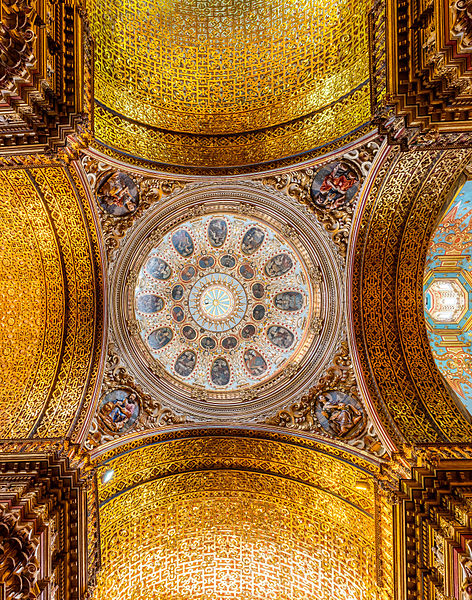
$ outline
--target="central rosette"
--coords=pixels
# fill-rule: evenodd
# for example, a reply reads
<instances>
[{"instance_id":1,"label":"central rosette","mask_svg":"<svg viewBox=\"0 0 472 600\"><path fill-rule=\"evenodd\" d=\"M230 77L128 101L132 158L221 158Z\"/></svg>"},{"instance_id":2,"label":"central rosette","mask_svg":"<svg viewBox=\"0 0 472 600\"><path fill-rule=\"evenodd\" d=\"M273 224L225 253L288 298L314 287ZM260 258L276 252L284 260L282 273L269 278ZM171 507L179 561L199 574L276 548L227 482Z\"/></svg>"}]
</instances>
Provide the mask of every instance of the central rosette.
<instances>
[{"instance_id":1,"label":"central rosette","mask_svg":"<svg viewBox=\"0 0 472 600\"><path fill-rule=\"evenodd\" d=\"M233 277L223 273L211 273L199 279L192 288L189 295L189 310L193 318L202 328L215 332L220 332L228 330L236 326L243 318L247 308L247 298L243 286Z\"/></svg>"},{"instance_id":2,"label":"central rosette","mask_svg":"<svg viewBox=\"0 0 472 600\"><path fill-rule=\"evenodd\" d=\"M227 318L233 310L234 304L234 297L232 293L228 288L221 285L216 285L208 288L201 296L200 305L202 311L211 319L220 320Z\"/></svg>"}]
</instances>

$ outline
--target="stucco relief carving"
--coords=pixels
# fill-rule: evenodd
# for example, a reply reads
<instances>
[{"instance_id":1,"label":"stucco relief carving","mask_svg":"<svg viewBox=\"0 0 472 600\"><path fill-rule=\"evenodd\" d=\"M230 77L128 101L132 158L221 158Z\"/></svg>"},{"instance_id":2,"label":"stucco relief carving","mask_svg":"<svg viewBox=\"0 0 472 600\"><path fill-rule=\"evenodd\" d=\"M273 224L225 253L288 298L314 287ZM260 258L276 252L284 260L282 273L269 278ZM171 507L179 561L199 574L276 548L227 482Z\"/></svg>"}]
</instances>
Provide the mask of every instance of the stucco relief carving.
<instances>
[{"instance_id":1,"label":"stucco relief carving","mask_svg":"<svg viewBox=\"0 0 472 600\"><path fill-rule=\"evenodd\" d=\"M353 369L347 342L343 341L331 364L324 375L314 387L298 401L267 420L267 424L303 431L309 431L321 435L340 439L356 447L370 451L382 457L386 452L362 404Z\"/></svg>"},{"instance_id":2,"label":"stucco relief carving","mask_svg":"<svg viewBox=\"0 0 472 600\"><path fill-rule=\"evenodd\" d=\"M281 175L269 176L262 179L263 183L281 191L305 205L314 213L319 221L330 235L338 248L340 256L345 260L352 218L359 190L372 165L374 159L380 147L380 138L347 153L339 159L327 163L321 166L285 173Z\"/></svg>"}]
</instances>

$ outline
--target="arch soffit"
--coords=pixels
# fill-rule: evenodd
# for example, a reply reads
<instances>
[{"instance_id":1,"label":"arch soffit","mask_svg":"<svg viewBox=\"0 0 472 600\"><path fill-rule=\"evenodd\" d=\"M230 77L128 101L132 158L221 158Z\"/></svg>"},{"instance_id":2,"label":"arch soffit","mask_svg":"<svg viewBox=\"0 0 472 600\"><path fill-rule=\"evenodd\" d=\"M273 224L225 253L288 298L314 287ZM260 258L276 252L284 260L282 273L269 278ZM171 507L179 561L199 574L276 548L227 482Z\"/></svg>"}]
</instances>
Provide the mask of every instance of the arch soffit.
<instances>
[{"instance_id":1,"label":"arch soffit","mask_svg":"<svg viewBox=\"0 0 472 600\"><path fill-rule=\"evenodd\" d=\"M295 554L314 540L324 545L341 536L349 541L351 555L355 554L350 544L359 544L362 549L364 575L361 586L366 586L367 593L387 598L392 589L390 552L391 534L391 518L383 497L378 495L375 480L380 471L380 461L361 451L347 449L340 444L279 433L226 427L193 427L150 431L145 437L138 433L104 445L92 452L92 466L97 472L100 509L102 559L103 569L96 593L98 598L106 597L112 587L124 598L132 596L132 585L123 582L116 575L125 556L116 551L116 536L123 536L123 553L127 552L126 540L137 537L144 553L131 568L145 574L142 578L145 593L152 593L155 582L151 575L146 579L146 564L153 560L151 554L165 551L171 566L174 552L186 552L189 547L208 554L213 540L208 522L224 523L236 547L241 534L237 529L240 515L247 515L255 525L247 523L243 537L263 548L265 539L275 539L278 535L258 525L257 511L261 509L261 501L274 516L279 511L285 515L284 523L277 525ZM316 585L331 585L343 592L341 579L328 569ZM385 558L383 580L379 580L375 565L379 555ZM222 539L217 539L213 564L221 570L220 558ZM243 511L237 518L227 522L228 507ZM206 519L200 523L193 520L188 514L198 514L205 509ZM288 576L293 587L292 597L297 597L298 582L291 581L291 571ZM170 530L163 533L156 524L166 521ZM189 551L186 566L191 572L193 557ZM264 570L265 558L259 557L258 568ZM183 523L194 527L181 530ZM173 516L169 521L168 504ZM357 589L352 597L357 598Z\"/></svg>"},{"instance_id":2,"label":"arch soffit","mask_svg":"<svg viewBox=\"0 0 472 600\"><path fill-rule=\"evenodd\" d=\"M372 179L360 204L353 230L357 233L350 250L351 266L351 301L352 329L358 374L378 416L386 431L396 444L409 443L413 444L467 441L472 440L472 425L453 399L436 366L427 337L423 303L424 266L429 242L446 203L463 177L462 173L472 158L470 149L405 153L392 149Z\"/></svg>"},{"instance_id":3,"label":"arch soffit","mask_svg":"<svg viewBox=\"0 0 472 600\"><path fill-rule=\"evenodd\" d=\"M67 438L80 442L90 420L94 396L100 376L100 354L103 335L103 286L99 245L94 219L86 190L74 167L65 167L45 159L34 167L0 170L0 226L2 230L2 259L0 266L2 280L6 282L2 302L4 314L2 321L2 377L0 438L49 440Z\"/></svg>"}]
</instances>

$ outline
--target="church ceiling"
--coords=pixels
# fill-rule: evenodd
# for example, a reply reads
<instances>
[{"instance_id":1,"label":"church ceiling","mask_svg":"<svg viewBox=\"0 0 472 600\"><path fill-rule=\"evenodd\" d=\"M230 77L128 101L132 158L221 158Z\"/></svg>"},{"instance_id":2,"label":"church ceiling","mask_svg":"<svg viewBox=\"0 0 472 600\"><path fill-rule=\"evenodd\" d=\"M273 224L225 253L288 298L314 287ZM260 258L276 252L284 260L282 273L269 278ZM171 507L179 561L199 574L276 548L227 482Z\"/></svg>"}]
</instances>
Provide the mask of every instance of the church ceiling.
<instances>
[{"instance_id":1,"label":"church ceiling","mask_svg":"<svg viewBox=\"0 0 472 600\"><path fill-rule=\"evenodd\" d=\"M451 196L471 159L470 150L457 150L401 153L394 150L389 153L365 194L365 202L360 209L356 243L352 247L352 312L357 351L367 392L392 439L412 443L471 440L472 432L470 422L458 408L435 363L428 339L424 311L424 266L430 241L446 202Z\"/></svg>"},{"instance_id":2,"label":"church ceiling","mask_svg":"<svg viewBox=\"0 0 472 600\"><path fill-rule=\"evenodd\" d=\"M100 309L102 284L95 227L83 184L74 170L52 165L35 168L0 169L0 213L1 249L0 271L2 306L0 321L1 372L0 393L3 416L0 423L0 438L56 438L79 434L84 425L97 380L102 328Z\"/></svg>"},{"instance_id":3,"label":"church ceiling","mask_svg":"<svg viewBox=\"0 0 472 600\"><path fill-rule=\"evenodd\" d=\"M379 467L366 456L348 454L337 448L335 457L320 443L289 444L286 436L246 435L228 429L211 432L190 431L131 440L123 445L107 445L93 455L93 464L98 470L102 548L102 568L93 600L108 598L183 598L260 599L267 598L293 600L344 598L351 600L383 600L391 597L391 532L384 500L376 494L373 478Z\"/></svg>"},{"instance_id":4,"label":"church ceiling","mask_svg":"<svg viewBox=\"0 0 472 600\"><path fill-rule=\"evenodd\" d=\"M470 272L470 265L472 258L471 224L472 206L472 182L467 181L459 190L443 215L431 241L426 260L424 288L425 300L425 312L428 336L436 363L441 372L468 411L472 413L472 392L471 347L472 336L471 323L472 293L472 280Z\"/></svg>"},{"instance_id":5,"label":"church ceiling","mask_svg":"<svg viewBox=\"0 0 472 600\"><path fill-rule=\"evenodd\" d=\"M261 163L317 149L320 154L331 148L344 144L370 122L370 105L367 19L368 3L364 0L321 3L317 0L304 3L254 0L243 5L232 0L222 3L203 1L167 3L159 0L126 3L88 0L91 29L95 42L95 137L104 150L114 149L126 157L185 167L224 167Z\"/></svg>"},{"instance_id":6,"label":"church ceiling","mask_svg":"<svg viewBox=\"0 0 472 600\"><path fill-rule=\"evenodd\" d=\"M82 162L95 195L107 254L110 308L108 356L99 406L87 444L90 448L121 436L165 426L204 421L259 423L325 436L382 455L386 452L368 416L358 388L347 341L342 278L352 217L360 188L380 147L377 139L345 154L342 158L300 171L258 180L202 183L177 181L121 170L88 154Z\"/></svg>"}]
</instances>

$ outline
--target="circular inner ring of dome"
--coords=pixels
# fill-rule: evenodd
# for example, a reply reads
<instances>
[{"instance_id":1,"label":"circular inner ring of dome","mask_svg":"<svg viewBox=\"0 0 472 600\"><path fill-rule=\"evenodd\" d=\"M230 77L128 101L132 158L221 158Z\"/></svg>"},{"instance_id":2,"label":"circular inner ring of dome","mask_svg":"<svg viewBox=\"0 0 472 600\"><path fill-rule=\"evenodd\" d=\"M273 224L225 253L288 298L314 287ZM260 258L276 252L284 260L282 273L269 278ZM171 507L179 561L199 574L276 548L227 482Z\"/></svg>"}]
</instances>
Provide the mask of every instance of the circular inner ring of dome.
<instances>
[{"instance_id":1,"label":"circular inner ring of dome","mask_svg":"<svg viewBox=\"0 0 472 600\"><path fill-rule=\"evenodd\" d=\"M235 278L223 273L216 272L200 278L191 289L189 295L188 302L190 314L199 326L213 332L220 332L229 330L237 326L245 315L247 307L247 298L243 287Z\"/></svg>"},{"instance_id":2,"label":"circular inner ring of dome","mask_svg":"<svg viewBox=\"0 0 472 600\"><path fill-rule=\"evenodd\" d=\"M321 299L314 299L307 268L295 246L269 225L245 216L232 214L213 214L192 219L172 228L144 257L134 291L134 312L140 327L141 340L150 356L174 379L185 385L202 387L210 393L232 392L257 385L274 377L301 351L310 335L310 324L314 311L319 312ZM164 305L160 311L146 310L146 303L152 304L153 297L160 298Z\"/></svg>"}]
</instances>

